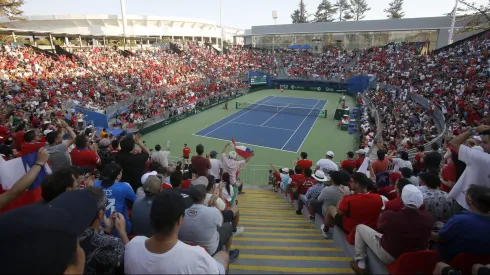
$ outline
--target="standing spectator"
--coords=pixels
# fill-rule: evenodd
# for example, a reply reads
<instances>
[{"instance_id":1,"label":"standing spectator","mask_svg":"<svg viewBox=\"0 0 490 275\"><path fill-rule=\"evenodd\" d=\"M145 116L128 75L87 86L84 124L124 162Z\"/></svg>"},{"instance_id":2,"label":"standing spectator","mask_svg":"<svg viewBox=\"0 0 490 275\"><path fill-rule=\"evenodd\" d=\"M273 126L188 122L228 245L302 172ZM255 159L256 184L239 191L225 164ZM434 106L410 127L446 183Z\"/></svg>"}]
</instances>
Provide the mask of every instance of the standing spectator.
<instances>
[{"instance_id":1,"label":"standing spectator","mask_svg":"<svg viewBox=\"0 0 490 275\"><path fill-rule=\"evenodd\" d=\"M460 177L466 168L466 164L459 160L457 153L449 149L448 151L451 157L451 161L447 165L447 166L442 169L441 176L441 184L440 189L445 192L449 193Z\"/></svg>"},{"instance_id":2,"label":"standing spectator","mask_svg":"<svg viewBox=\"0 0 490 275\"><path fill-rule=\"evenodd\" d=\"M167 147L165 151L161 151L161 147L158 143L155 147L155 151L157 151L151 155L151 160L157 162L158 162L164 167L168 167L168 157L170 154L170 141L167 141Z\"/></svg>"},{"instance_id":3,"label":"standing spectator","mask_svg":"<svg viewBox=\"0 0 490 275\"><path fill-rule=\"evenodd\" d=\"M328 151L326 152L326 156L324 159L320 159L316 164L315 173L317 170L321 170L328 178L329 173L332 171L338 171L338 165L333 162L334 154L332 151Z\"/></svg>"},{"instance_id":4,"label":"standing spectator","mask_svg":"<svg viewBox=\"0 0 490 275\"><path fill-rule=\"evenodd\" d=\"M388 159L394 163L393 171L397 172L400 168L407 167L411 169L412 169L412 163L410 162L408 153L405 151L401 151L400 154L400 158L395 158L393 157L396 152L397 151L393 151L388 155Z\"/></svg>"},{"instance_id":5,"label":"standing spectator","mask_svg":"<svg viewBox=\"0 0 490 275\"><path fill-rule=\"evenodd\" d=\"M222 152L222 160L223 172L225 172L229 173L230 177L230 183L234 186L236 185L237 181L237 172L238 174L240 168L244 166L255 154L253 153L247 158L243 160L239 161L237 159L237 153L234 151L230 151L227 156L226 151L228 147L229 147L230 143L227 143L223 149ZM240 191L241 193L242 186L238 186L239 193Z\"/></svg>"},{"instance_id":6,"label":"standing spectator","mask_svg":"<svg viewBox=\"0 0 490 275\"><path fill-rule=\"evenodd\" d=\"M445 221L452 216L452 201L447 198L447 193L438 189L441 184L438 175L430 173L423 173L419 175L421 185L427 186L427 191L423 192L425 207L428 212L432 214L434 221Z\"/></svg>"},{"instance_id":7,"label":"standing spectator","mask_svg":"<svg viewBox=\"0 0 490 275\"><path fill-rule=\"evenodd\" d=\"M106 216L108 219L112 214L114 212L121 213L126 221L126 232L131 232L131 224L128 215L128 203L131 204L136 200L136 195L129 184L121 181L122 175L122 171L121 166L115 163L109 163L104 169L101 174L101 180L94 183L94 187L102 189L105 193L107 198L106 211Z\"/></svg>"},{"instance_id":8,"label":"standing spectator","mask_svg":"<svg viewBox=\"0 0 490 275\"><path fill-rule=\"evenodd\" d=\"M105 193L101 189L90 187L83 190L92 194L97 202L98 210L95 219L89 228L86 229L79 238L80 244L84 251L86 256L84 274L114 274L123 261L124 251L124 247L129 241L126 231L126 222L124 218L120 213L114 212L109 219L105 217L106 199ZM112 237L104 232L111 233L114 227L117 231L120 238ZM100 230L102 223L105 227L104 230Z\"/></svg>"},{"instance_id":9,"label":"standing spectator","mask_svg":"<svg viewBox=\"0 0 490 275\"><path fill-rule=\"evenodd\" d=\"M77 175L71 169L67 168L62 168L45 178L41 184L43 202L47 203L51 201L63 193L68 191L73 190L79 189L79 184L77 180Z\"/></svg>"},{"instance_id":10,"label":"standing spectator","mask_svg":"<svg viewBox=\"0 0 490 275\"><path fill-rule=\"evenodd\" d=\"M189 164L189 159L191 151L187 144L184 144L183 153L183 163L184 165Z\"/></svg>"},{"instance_id":11,"label":"standing spectator","mask_svg":"<svg viewBox=\"0 0 490 275\"><path fill-rule=\"evenodd\" d=\"M432 172L438 174L440 169L440 167L442 160L442 155L438 152L439 148L439 145L435 142L431 144L431 147L432 151L427 153L425 156L424 161L424 171L428 172Z\"/></svg>"},{"instance_id":12,"label":"standing spectator","mask_svg":"<svg viewBox=\"0 0 490 275\"><path fill-rule=\"evenodd\" d=\"M150 153L148 149L140 139L140 135L133 135L133 137L127 136L121 140L120 145L121 149L115 156L115 162L119 164L123 171L121 181L129 183L135 192L141 185L141 176L145 173L146 167L146 163L149 158ZM135 144L137 144L141 150L141 152L134 152L135 148Z\"/></svg>"},{"instance_id":13,"label":"standing spectator","mask_svg":"<svg viewBox=\"0 0 490 275\"><path fill-rule=\"evenodd\" d=\"M453 199L457 202L453 204L453 213L456 214L462 211L463 208L469 211L469 207L466 201L465 192L471 184L475 184L489 188L490 188L490 172L488 168L490 165L490 126L485 125L481 125L476 128L469 130L459 135L449 142L450 148L453 152L458 152L459 159L466 164L466 168L450 192L448 198ZM463 143L473 135L479 134L482 140L482 145L484 152L467 147Z\"/></svg>"},{"instance_id":14,"label":"standing spectator","mask_svg":"<svg viewBox=\"0 0 490 275\"><path fill-rule=\"evenodd\" d=\"M217 159L216 160L217 152L218 151L212 150L210 153L210 159L211 167L209 170L209 174L215 177L216 183L219 183L220 178L221 180L221 176L223 173L223 166L221 161Z\"/></svg>"},{"instance_id":15,"label":"standing spectator","mask_svg":"<svg viewBox=\"0 0 490 275\"><path fill-rule=\"evenodd\" d=\"M415 156L413 163L414 168L414 172L417 174L423 171L424 167L425 155L426 155L425 151L425 147L422 145L417 147L417 153Z\"/></svg>"},{"instance_id":16,"label":"standing spectator","mask_svg":"<svg viewBox=\"0 0 490 275\"><path fill-rule=\"evenodd\" d=\"M203 157L204 152L204 148L202 144L200 144L196 146L196 150L197 156L193 156L191 159L191 164L193 168L197 170L198 176L207 176L208 172L211 167L211 164L208 158Z\"/></svg>"},{"instance_id":17,"label":"standing spectator","mask_svg":"<svg viewBox=\"0 0 490 275\"><path fill-rule=\"evenodd\" d=\"M50 167L53 172L55 172L60 169L69 167L72 164L70 156L67 151L70 146L74 143L76 136L72 129L68 125L67 123L61 120L58 120L59 127L66 130L66 131L72 139L66 140L68 141L63 141L62 136L62 132L58 130L49 132L46 136L47 143L46 148L50 154L49 161Z\"/></svg>"},{"instance_id":18,"label":"standing spectator","mask_svg":"<svg viewBox=\"0 0 490 275\"><path fill-rule=\"evenodd\" d=\"M76 147L71 150L70 154L71 160L73 165L80 167L89 168L93 171L96 167L96 164L100 163L100 159L97 153L97 147L96 143L90 145L85 134L81 134L76 137L74 142Z\"/></svg>"},{"instance_id":19,"label":"standing spectator","mask_svg":"<svg viewBox=\"0 0 490 275\"><path fill-rule=\"evenodd\" d=\"M427 211L419 209L423 204L423 196L420 190L416 187L412 185L408 185L403 188L402 201L404 206L402 210L397 212L389 211L383 212L377 222L379 232L368 226L363 224L357 225L355 236L355 261L351 261L351 266L357 274L364 274L366 266L367 247L369 247L380 260L385 264L392 264L402 253L426 250L433 222L431 215Z\"/></svg>"},{"instance_id":20,"label":"standing spectator","mask_svg":"<svg viewBox=\"0 0 490 275\"><path fill-rule=\"evenodd\" d=\"M19 124L16 129L12 136L13 138L13 145L16 150L20 152L22 143L24 143L25 128L25 124Z\"/></svg>"},{"instance_id":21,"label":"standing spectator","mask_svg":"<svg viewBox=\"0 0 490 275\"><path fill-rule=\"evenodd\" d=\"M402 177L410 181L413 185L417 186L421 185L419 183L419 178L413 175L412 171L410 168L406 167L403 167L399 169L400 174L401 172Z\"/></svg>"},{"instance_id":22,"label":"standing spectator","mask_svg":"<svg viewBox=\"0 0 490 275\"><path fill-rule=\"evenodd\" d=\"M375 174L376 175L383 173L388 171L389 162L385 155L386 155L386 152L384 150L380 149L378 149L377 152L377 160L376 160L372 163L372 167Z\"/></svg>"},{"instance_id":23,"label":"standing spectator","mask_svg":"<svg viewBox=\"0 0 490 275\"><path fill-rule=\"evenodd\" d=\"M307 159L308 155L306 152L301 152L300 157L301 159L298 158L297 164L296 165L302 168L302 173L304 173L304 170L311 167L313 164L311 160Z\"/></svg>"},{"instance_id":24,"label":"standing spectator","mask_svg":"<svg viewBox=\"0 0 490 275\"><path fill-rule=\"evenodd\" d=\"M110 151L111 141L106 138L102 138L98 143L98 152L97 152L100 159L100 163L98 166L98 170L102 171L106 165L110 163L115 162L115 154Z\"/></svg>"},{"instance_id":25,"label":"standing spectator","mask_svg":"<svg viewBox=\"0 0 490 275\"><path fill-rule=\"evenodd\" d=\"M24 135L24 141L21 145L21 151L20 151L22 155L25 155L36 152L41 148L45 146L46 142L39 142L35 139L37 138L36 133L34 130L28 130Z\"/></svg>"},{"instance_id":26,"label":"standing spectator","mask_svg":"<svg viewBox=\"0 0 490 275\"><path fill-rule=\"evenodd\" d=\"M346 170L355 171L353 170L357 169L356 160L354 160L354 153L350 151L348 152L347 153L347 159L343 160L341 164L341 169ZM349 167L351 168L348 168Z\"/></svg>"},{"instance_id":27,"label":"standing spectator","mask_svg":"<svg viewBox=\"0 0 490 275\"><path fill-rule=\"evenodd\" d=\"M450 262L457 254L462 253L481 254L490 255L490 238L488 238L488 232L490 232L490 188L484 186L472 184L465 192L467 204L470 210L454 216L448 221L438 233L432 232L432 238L438 245L437 249L441 255L441 259L446 262Z\"/></svg>"},{"instance_id":28,"label":"standing spectator","mask_svg":"<svg viewBox=\"0 0 490 275\"><path fill-rule=\"evenodd\" d=\"M154 175L149 175L144 183L143 188L145 195L144 197L136 200L133 205L131 216L131 222L134 235L140 235L148 237L151 237L153 233L152 230L150 220L150 211L151 207L154 197L162 191L162 180L158 176Z\"/></svg>"},{"instance_id":29,"label":"standing spectator","mask_svg":"<svg viewBox=\"0 0 490 275\"><path fill-rule=\"evenodd\" d=\"M364 161L366 152L365 151L364 149L360 149L356 151L356 153L358 156L355 162L356 162L356 169L359 169Z\"/></svg>"}]
</instances>

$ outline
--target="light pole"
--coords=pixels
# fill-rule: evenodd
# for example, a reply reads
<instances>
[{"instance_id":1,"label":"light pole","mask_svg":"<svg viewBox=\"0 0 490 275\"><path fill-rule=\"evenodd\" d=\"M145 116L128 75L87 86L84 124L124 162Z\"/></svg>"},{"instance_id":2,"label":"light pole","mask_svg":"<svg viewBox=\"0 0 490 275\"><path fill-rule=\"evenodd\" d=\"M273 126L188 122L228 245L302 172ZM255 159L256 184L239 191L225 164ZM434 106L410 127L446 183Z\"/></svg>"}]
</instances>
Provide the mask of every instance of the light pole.
<instances>
[{"instance_id":1,"label":"light pole","mask_svg":"<svg viewBox=\"0 0 490 275\"><path fill-rule=\"evenodd\" d=\"M222 53L222 54L224 53L223 42L223 33L224 29L222 23L222 0L220 0L220 35L221 41L220 45Z\"/></svg>"},{"instance_id":2,"label":"light pole","mask_svg":"<svg viewBox=\"0 0 490 275\"><path fill-rule=\"evenodd\" d=\"M127 34L126 31L127 27L126 14L125 0L120 0L121 9L123 25L123 36L124 50L126 45L126 41L125 39Z\"/></svg>"},{"instance_id":3,"label":"light pole","mask_svg":"<svg viewBox=\"0 0 490 275\"><path fill-rule=\"evenodd\" d=\"M272 17L274 21L274 25L276 25L276 20L278 17L278 15L276 10L272 11ZM275 44L275 37L276 36L272 35L272 40L273 44L272 49L274 52Z\"/></svg>"},{"instance_id":4,"label":"light pole","mask_svg":"<svg viewBox=\"0 0 490 275\"><path fill-rule=\"evenodd\" d=\"M448 41L448 45L452 43L452 40L454 32L454 27L456 19L457 8L458 6L459 0L456 0L455 3L455 5L453 11L451 25Z\"/></svg>"}]
</instances>

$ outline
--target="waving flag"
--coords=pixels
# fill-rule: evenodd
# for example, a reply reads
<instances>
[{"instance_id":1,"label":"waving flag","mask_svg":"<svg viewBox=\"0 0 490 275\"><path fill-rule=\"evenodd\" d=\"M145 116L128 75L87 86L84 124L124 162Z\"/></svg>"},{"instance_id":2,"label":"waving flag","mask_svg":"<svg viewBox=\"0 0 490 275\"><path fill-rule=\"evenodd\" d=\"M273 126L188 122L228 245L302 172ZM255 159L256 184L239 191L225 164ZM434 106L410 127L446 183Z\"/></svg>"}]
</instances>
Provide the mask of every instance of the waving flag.
<instances>
[{"instance_id":1,"label":"waving flag","mask_svg":"<svg viewBox=\"0 0 490 275\"><path fill-rule=\"evenodd\" d=\"M245 159L249 157L253 154L253 150L245 146L237 146L235 141L233 137L232 140L233 147L234 147L237 154L243 158L245 158Z\"/></svg>"}]
</instances>

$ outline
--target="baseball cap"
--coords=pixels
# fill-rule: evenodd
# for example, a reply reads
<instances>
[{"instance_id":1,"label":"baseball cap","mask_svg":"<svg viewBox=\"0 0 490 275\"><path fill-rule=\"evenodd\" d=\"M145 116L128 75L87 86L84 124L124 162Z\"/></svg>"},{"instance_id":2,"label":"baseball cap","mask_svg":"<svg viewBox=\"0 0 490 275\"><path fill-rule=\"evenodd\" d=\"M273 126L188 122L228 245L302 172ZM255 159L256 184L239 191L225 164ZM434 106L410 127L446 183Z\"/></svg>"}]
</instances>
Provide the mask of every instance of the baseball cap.
<instances>
[{"instance_id":1,"label":"baseball cap","mask_svg":"<svg viewBox=\"0 0 490 275\"><path fill-rule=\"evenodd\" d=\"M334 153L332 151L328 151L327 150L326 155L330 157L334 157Z\"/></svg>"},{"instance_id":2,"label":"baseball cap","mask_svg":"<svg viewBox=\"0 0 490 275\"><path fill-rule=\"evenodd\" d=\"M143 189L146 194L155 194L159 193L162 187L162 183L163 183L162 179L160 178L156 175L152 175L148 176L144 184L143 185Z\"/></svg>"},{"instance_id":3,"label":"baseball cap","mask_svg":"<svg viewBox=\"0 0 490 275\"><path fill-rule=\"evenodd\" d=\"M213 150L210 152L210 156L216 156L218 154L217 151Z\"/></svg>"},{"instance_id":4,"label":"baseball cap","mask_svg":"<svg viewBox=\"0 0 490 275\"><path fill-rule=\"evenodd\" d=\"M365 150L364 149L360 149L355 152L358 154L365 154Z\"/></svg>"},{"instance_id":5,"label":"baseball cap","mask_svg":"<svg viewBox=\"0 0 490 275\"><path fill-rule=\"evenodd\" d=\"M175 225L176 221L181 217L184 216L186 206L184 197L177 191L170 189L166 189L165 192L162 192L156 195L153 199L150 211L150 218L151 224L157 224L161 226L170 226Z\"/></svg>"},{"instance_id":6,"label":"baseball cap","mask_svg":"<svg viewBox=\"0 0 490 275\"><path fill-rule=\"evenodd\" d=\"M76 252L78 237L92 224L99 210L95 197L87 191L81 190L66 191L47 204L34 204L6 212L0 216L0 223L8 225L0 227L0 264L4 273L37 274L63 274Z\"/></svg>"},{"instance_id":7,"label":"baseball cap","mask_svg":"<svg viewBox=\"0 0 490 275\"><path fill-rule=\"evenodd\" d=\"M282 167L281 172L285 173L289 173L289 169L287 168L283 168Z\"/></svg>"},{"instance_id":8,"label":"baseball cap","mask_svg":"<svg viewBox=\"0 0 490 275\"><path fill-rule=\"evenodd\" d=\"M145 184L146 181L148 177L152 175L155 176L158 174L157 171L151 171L153 172L148 172L144 174L141 178L141 183L144 184Z\"/></svg>"},{"instance_id":9,"label":"baseball cap","mask_svg":"<svg viewBox=\"0 0 490 275\"><path fill-rule=\"evenodd\" d=\"M101 147L107 147L111 145L111 141L108 139L104 138L100 140L98 144Z\"/></svg>"},{"instance_id":10,"label":"baseball cap","mask_svg":"<svg viewBox=\"0 0 490 275\"><path fill-rule=\"evenodd\" d=\"M188 190L188 193L194 202L199 201L200 201L206 197L206 193L207 193L205 185L197 184L199 185L191 185Z\"/></svg>"},{"instance_id":11,"label":"baseball cap","mask_svg":"<svg viewBox=\"0 0 490 275\"><path fill-rule=\"evenodd\" d=\"M54 131L50 129L47 129L43 131L43 135L46 136L50 133Z\"/></svg>"},{"instance_id":12,"label":"baseball cap","mask_svg":"<svg viewBox=\"0 0 490 275\"><path fill-rule=\"evenodd\" d=\"M206 176L201 176L196 179L191 181L191 185L202 185L206 187L207 187L208 183L209 185L209 181Z\"/></svg>"},{"instance_id":13,"label":"baseball cap","mask_svg":"<svg viewBox=\"0 0 490 275\"><path fill-rule=\"evenodd\" d=\"M423 200L423 195L419 188L411 184L407 184L404 188L403 186L402 194L401 198L404 205L410 208L419 208L421 207L424 201Z\"/></svg>"}]
</instances>

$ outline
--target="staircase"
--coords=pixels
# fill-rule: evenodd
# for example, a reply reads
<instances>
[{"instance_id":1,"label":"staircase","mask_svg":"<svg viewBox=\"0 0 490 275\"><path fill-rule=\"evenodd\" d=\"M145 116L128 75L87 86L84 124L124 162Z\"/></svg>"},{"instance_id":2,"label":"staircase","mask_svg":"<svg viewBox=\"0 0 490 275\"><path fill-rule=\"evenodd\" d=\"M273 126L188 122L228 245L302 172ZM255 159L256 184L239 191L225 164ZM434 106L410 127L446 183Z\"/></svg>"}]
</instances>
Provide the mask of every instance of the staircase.
<instances>
[{"instance_id":1,"label":"staircase","mask_svg":"<svg viewBox=\"0 0 490 275\"><path fill-rule=\"evenodd\" d=\"M238 197L240 212L240 219L239 226L245 226L245 231L243 235L233 238L232 249L240 249L240 255L238 260L230 265L230 274L289 274L293 273L344 274L353 274L352 270L349 266L350 258L343 255L342 249L334 246L333 241L324 239L319 229L302 216L296 215L294 209L280 195L272 192L267 185L253 190L247 189L245 194Z\"/></svg>"},{"instance_id":2,"label":"staircase","mask_svg":"<svg viewBox=\"0 0 490 275\"><path fill-rule=\"evenodd\" d=\"M55 60L59 60L58 55L47 50L45 50L38 48L38 47L27 44L25 44L25 46L30 48L34 50L34 52L39 53L37 54L42 54L46 56L48 56Z\"/></svg>"}]
</instances>

